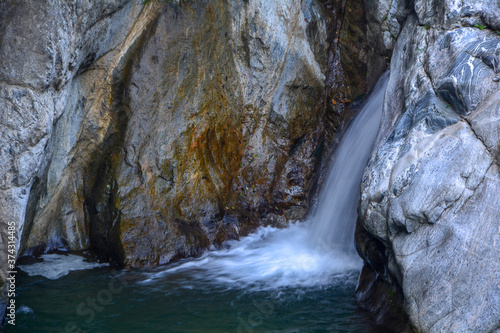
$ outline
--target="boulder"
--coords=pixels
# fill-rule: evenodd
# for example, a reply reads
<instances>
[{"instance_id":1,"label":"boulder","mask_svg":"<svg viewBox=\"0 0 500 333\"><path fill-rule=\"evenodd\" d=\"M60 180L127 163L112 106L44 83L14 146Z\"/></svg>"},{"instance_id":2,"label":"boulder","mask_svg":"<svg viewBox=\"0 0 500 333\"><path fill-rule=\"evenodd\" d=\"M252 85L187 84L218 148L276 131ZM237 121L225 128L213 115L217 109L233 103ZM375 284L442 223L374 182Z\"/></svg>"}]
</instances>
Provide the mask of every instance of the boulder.
<instances>
[{"instance_id":1,"label":"boulder","mask_svg":"<svg viewBox=\"0 0 500 333\"><path fill-rule=\"evenodd\" d=\"M500 317L497 310L500 303L500 261L499 252L500 190L499 157L500 106L499 102L500 38L497 25L500 9L497 1L466 1L462 7L451 1L414 1L413 12L406 18L396 42L391 61L391 75L385 97L383 119L373 152L362 180L359 213L361 227L381 244L387 264L388 277L382 280L392 282L404 296L403 305L414 330L426 332L458 331L491 332L500 329ZM365 259L366 267L362 277L373 271L375 266ZM361 239L359 247L363 257L369 258L366 247ZM358 296L363 296L367 286L359 285Z\"/></svg>"}]
</instances>

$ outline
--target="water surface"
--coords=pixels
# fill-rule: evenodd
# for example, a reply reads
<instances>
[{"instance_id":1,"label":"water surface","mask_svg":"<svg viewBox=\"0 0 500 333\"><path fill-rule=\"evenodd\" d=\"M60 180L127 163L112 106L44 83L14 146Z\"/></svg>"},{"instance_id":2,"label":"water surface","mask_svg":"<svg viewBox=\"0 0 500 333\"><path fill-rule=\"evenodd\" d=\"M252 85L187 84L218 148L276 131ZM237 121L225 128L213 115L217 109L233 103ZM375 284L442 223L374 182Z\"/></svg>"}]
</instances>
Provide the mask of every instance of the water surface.
<instances>
[{"instance_id":1,"label":"water surface","mask_svg":"<svg viewBox=\"0 0 500 333\"><path fill-rule=\"evenodd\" d=\"M295 224L286 229L261 228L254 234L240 240L231 242L229 249L209 252L201 257L146 271L115 271L109 267L99 267L91 270L71 271L54 281L38 274L45 274L46 268L39 264L39 271L29 270L32 276L21 272L18 276L18 293L16 300L18 307L16 328L6 327L5 332L77 332L79 328L83 332L365 332L370 329L365 317L358 309L353 296L361 262L359 258L339 253L315 251L306 246L307 224Z\"/></svg>"}]
</instances>

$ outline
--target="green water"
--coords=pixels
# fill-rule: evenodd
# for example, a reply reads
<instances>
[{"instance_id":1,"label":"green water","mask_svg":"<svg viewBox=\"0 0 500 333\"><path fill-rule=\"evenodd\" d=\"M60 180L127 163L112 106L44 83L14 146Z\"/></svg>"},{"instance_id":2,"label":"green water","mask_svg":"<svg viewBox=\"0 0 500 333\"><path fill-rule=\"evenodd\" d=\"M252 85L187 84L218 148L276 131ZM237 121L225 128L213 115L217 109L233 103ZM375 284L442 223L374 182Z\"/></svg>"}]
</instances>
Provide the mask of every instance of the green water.
<instances>
[{"instance_id":1,"label":"green water","mask_svg":"<svg viewBox=\"0 0 500 333\"><path fill-rule=\"evenodd\" d=\"M81 256L58 254L45 255L31 263L21 264L18 269L16 303L16 326L5 325L4 332L237 332L373 332L366 317L357 307L353 295L362 261L352 253L345 253L316 246L308 241L307 224L292 224L286 229L265 227L242 239L228 242L227 250L209 251L199 258L183 260L177 263L149 270L114 270L109 267L87 269L96 263L84 261Z\"/></svg>"},{"instance_id":2,"label":"green water","mask_svg":"<svg viewBox=\"0 0 500 333\"><path fill-rule=\"evenodd\" d=\"M363 332L372 331L364 315L358 309L353 298L357 272L346 275L326 286L301 288L281 288L277 290L246 290L234 286L230 287L192 278L186 272L169 275L152 283L141 283L145 280L144 272L135 271L119 272L105 267L91 270L73 272L57 280L49 280L40 276L32 277L20 272L18 276L18 285L16 326L6 325L3 332L284 332ZM93 306L92 299L96 302Z\"/></svg>"}]
</instances>

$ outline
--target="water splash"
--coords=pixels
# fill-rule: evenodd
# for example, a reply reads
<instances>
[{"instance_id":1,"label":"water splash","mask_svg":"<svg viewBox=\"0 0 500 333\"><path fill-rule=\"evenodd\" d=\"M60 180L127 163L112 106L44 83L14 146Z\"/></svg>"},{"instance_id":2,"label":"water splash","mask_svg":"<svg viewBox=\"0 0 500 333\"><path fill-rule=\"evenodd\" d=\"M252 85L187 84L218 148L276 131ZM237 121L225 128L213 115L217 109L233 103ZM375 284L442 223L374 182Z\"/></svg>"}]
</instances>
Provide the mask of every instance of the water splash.
<instances>
[{"instance_id":1,"label":"water splash","mask_svg":"<svg viewBox=\"0 0 500 333\"><path fill-rule=\"evenodd\" d=\"M355 252L353 235L357 215L356 210L359 199L360 183L379 125L382 111L383 97L389 74L385 74L379 81L364 107L346 132L334 156L334 160L315 211L306 223L296 223L283 230L269 227L261 228L255 233L238 241L229 241L230 249L210 252L200 258L188 260L152 273L148 273L143 283L150 283L159 279L167 279L172 274L183 274L186 279L205 280L209 282L248 289L272 289L286 287L308 287L326 285L340 281L361 268L362 262Z\"/></svg>"},{"instance_id":2,"label":"water splash","mask_svg":"<svg viewBox=\"0 0 500 333\"><path fill-rule=\"evenodd\" d=\"M33 314L35 312L32 309L25 305L21 305L17 311L17 313Z\"/></svg>"},{"instance_id":3,"label":"water splash","mask_svg":"<svg viewBox=\"0 0 500 333\"><path fill-rule=\"evenodd\" d=\"M366 104L346 132L334 156L334 160L327 181L323 187L316 210L306 222L291 224L287 229L280 229L265 227L258 229L256 233L236 241L229 242L229 249L209 252L199 258L186 260L146 273L142 283L153 283L159 280L182 279L184 288L189 288L190 281L194 281L227 285L230 288L236 287L251 290L277 289L285 287L314 287L343 281L361 268L361 259L355 254L353 238L355 222L357 217L356 208L359 200L360 182L366 164L379 126L384 92L388 79L387 73L380 80ZM42 275L50 279L56 279L67 274L72 270L88 269L101 266L105 264L85 262L80 256L51 254L42 256L43 262L19 267L30 275Z\"/></svg>"},{"instance_id":4,"label":"water splash","mask_svg":"<svg viewBox=\"0 0 500 333\"><path fill-rule=\"evenodd\" d=\"M142 283L148 283L167 278L172 274L181 274L186 273L186 277L191 280L204 280L209 283L224 284L230 287L244 288L248 290L258 290L273 289L285 287L309 287L328 284L337 279L344 278L349 272L360 268L360 258L332 249L320 251L309 246L305 246L307 238L307 223L295 223L284 229L265 227L261 228L255 233L238 241L229 241L229 249L210 252L199 258L187 260L179 264L166 268L161 268L159 272L147 273L147 279Z\"/></svg>"}]
</instances>

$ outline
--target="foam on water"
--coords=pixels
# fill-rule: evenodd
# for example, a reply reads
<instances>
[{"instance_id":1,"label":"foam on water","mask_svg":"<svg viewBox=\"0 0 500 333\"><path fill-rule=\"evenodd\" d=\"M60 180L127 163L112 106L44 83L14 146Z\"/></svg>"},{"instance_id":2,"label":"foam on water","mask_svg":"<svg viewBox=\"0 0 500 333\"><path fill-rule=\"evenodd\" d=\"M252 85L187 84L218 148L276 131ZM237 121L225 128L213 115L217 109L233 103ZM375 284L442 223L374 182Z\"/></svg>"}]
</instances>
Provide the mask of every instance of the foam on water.
<instances>
[{"instance_id":1,"label":"foam on water","mask_svg":"<svg viewBox=\"0 0 500 333\"><path fill-rule=\"evenodd\" d=\"M29 314L35 312L32 309L25 305L23 305L18 308L17 313L25 313Z\"/></svg>"},{"instance_id":2,"label":"foam on water","mask_svg":"<svg viewBox=\"0 0 500 333\"><path fill-rule=\"evenodd\" d=\"M46 254L39 257L43 260L42 262L26 265L19 265L18 267L29 275L32 276L40 275L48 279L54 280L66 275L71 271L84 270L99 267L108 266L109 264L105 263L89 262L83 257L71 254L67 255L57 254Z\"/></svg>"},{"instance_id":3,"label":"foam on water","mask_svg":"<svg viewBox=\"0 0 500 333\"><path fill-rule=\"evenodd\" d=\"M309 223L295 223L284 229L265 227L258 229L256 233L237 241L229 241L230 249L209 252L200 258L188 261L161 271L147 274L147 279L142 283L148 283L160 279L168 279L168 274L179 273L189 273L189 278L225 284L229 287L236 287L250 289L272 289L284 287L308 287L320 285L327 285L353 271L360 269L362 263L359 257L337 250L309 246L307 229Z\"/></svg>"},{"instance_id":4,"label":"foam on water","mask_svg":"<svg viewBox=\"0 0 500 333\"><path fill-rule=\"evenodd\" d=\"M337 149L325 184L319 198L317 208L306 223L296 223L285 229L261 228L254 234L237 241L229 242L230 249L210 252L200 258L182 263L155 273L150 273L144 283L151 282L155 280L168 278L168 274L183 273L189 278L203 279L238 287L262 289L288 287L305 287L329 284L348 274L354 270L360 270L362 263L354 248L354 229L357 217L356 208L358 204L361 178L368 159L380 123L384 94L388 79L388 72L379 81L358 116L354 119Z\"/></svg>"}]
</instances>

